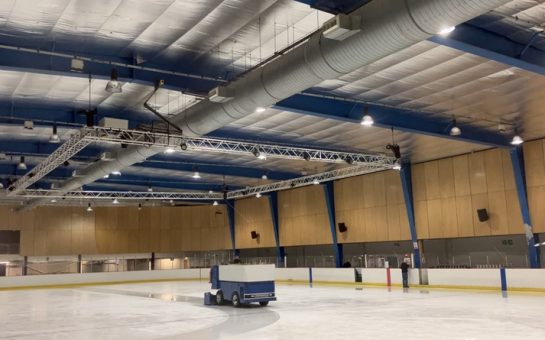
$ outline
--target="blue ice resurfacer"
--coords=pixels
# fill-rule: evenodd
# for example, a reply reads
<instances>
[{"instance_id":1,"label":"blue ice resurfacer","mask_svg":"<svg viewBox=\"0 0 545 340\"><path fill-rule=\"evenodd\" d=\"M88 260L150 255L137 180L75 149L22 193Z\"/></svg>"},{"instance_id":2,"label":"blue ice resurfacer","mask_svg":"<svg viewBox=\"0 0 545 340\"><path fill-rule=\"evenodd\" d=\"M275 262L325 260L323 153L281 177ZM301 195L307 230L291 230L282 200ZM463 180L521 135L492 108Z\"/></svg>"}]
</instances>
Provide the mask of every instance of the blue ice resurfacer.
<instances>
[{"instance_id":1,"label":"blue ice resurfacer","mask_svg":"<svg viewBox=\"0 0 545 340\"><path fill-rule=\"evenodd\" d=\"M214 304L220 305L227 301L231 301L234 307L240 307L241 305L256 302L265 307L268 303L268 301L276 301L274 277L274 265L243 265L236 264L230 265L211 266L210 274L210 282L212 286L212 293L205 293L205 304L209 305Z\"/></svg>"}]
</instances>

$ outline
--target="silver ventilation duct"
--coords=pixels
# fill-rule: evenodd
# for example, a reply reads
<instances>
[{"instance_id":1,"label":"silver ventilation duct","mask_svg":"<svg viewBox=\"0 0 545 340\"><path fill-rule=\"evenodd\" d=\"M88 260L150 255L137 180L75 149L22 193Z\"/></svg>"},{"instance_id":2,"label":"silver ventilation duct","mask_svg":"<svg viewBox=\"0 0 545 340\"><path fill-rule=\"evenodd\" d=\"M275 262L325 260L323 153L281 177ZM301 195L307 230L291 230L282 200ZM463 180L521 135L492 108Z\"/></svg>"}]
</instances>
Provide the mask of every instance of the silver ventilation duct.
<instances>
[{"instance_id":1,"label":"silver ventilation duct","mask_svg":"<svg viewBox=\"0 0 545 340\"><path fill-rule=\"evenodd\" d=\"M226 103L204 101L189 108L173 119L183 130L185 134L195 136L207 134L251 113L258 107L267 107L328 79L334 79L428 38L444 29L467 21L511 1L509 0L376 0L355 11L353 15L361 16L362 27L359 32L342 41L327 39L322 35L318 35L284 55L236 80L227 86L234 98ZM70 191L95 181L112 172L142 161L161 150L140 147L119 150L112 161L98 161L82 171L83 176L66 181L59 189L63 191ZM27 207L38 205L40 201L33 201Z\"/></svg>"}]
</instances>

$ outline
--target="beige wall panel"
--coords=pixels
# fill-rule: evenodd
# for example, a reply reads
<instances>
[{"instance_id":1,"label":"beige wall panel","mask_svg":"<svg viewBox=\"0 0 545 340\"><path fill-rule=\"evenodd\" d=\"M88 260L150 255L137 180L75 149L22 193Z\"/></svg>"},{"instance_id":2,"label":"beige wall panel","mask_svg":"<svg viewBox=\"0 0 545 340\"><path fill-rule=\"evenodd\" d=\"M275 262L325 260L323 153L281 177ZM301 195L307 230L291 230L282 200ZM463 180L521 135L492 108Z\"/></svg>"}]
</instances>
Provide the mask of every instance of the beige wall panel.
<instances>
[{"instance_id":1,"label":"beige wall panel","mask_svg":"<svg viewBox=\"0 0 545 340\"><path fill-rule=\"evenodd\" d=\"M457 198L453 197L441 199L441 213L442 221L443 237L449 238L453 238L458 237L458 223L456 205L456 199Z\"/></svg>"},{"instance_id":2,"label":"beige wall panel","mask_svg":"<svg viewBox=\"0 0 545 340\"><path fill-rule=\"evenodd\" d=\"M500 154L502 159L503 172L504 186L505 190L509 190L516 189L515 181L514 176L511 159L509 150L501 150Z\"/></svg>"},{"instance_id":3,"label":"beige wall panel","mask_svg":"<svg viewBox=\"0 0 545 340\"><path fill-rule=\"evenodd\" d=\"M151 252L160 252L161 237L161 208L150 208L151 210L150 236L149 242L150 246Z\"/></svg>"},{"instance_id":4,"label":"beige wall panel","mask_svg":"<svg viewBox=\"0 0 545 340\"><path fill-rule=\"evenodd\" d=\"M138 234L139 236L139 250L145 252L152 252L150 244L150 239L152 231L151 230L151 209L153 208L147 207L143 207L139 213L139 220L138 218L139 226Z\"/></svg>"},{"instance_id":5,"label":"beige wall panel","mask_svg":"<svg viewBox=\"0 0 545 340\"><path fill-rule=\"evenodd\" d=\"M400 219L400 211L398 205L388 205L386 210L387 216L387 239L391 241L396 241L401 240Z\"/></svg>"},{"instance_id":6,"label":"beige wall panel","mask_svg":"<svg viewBox=\"0 0 545 340\"><path fill-rule=\"evenodd\" d=\"M479 152L468 155L470 180L471 192L473 195L487 193L486 171L484 163L484 152Z\"/></svg>"},{"instance_id":7,"label":"beige wall panel","mask_svg":"<svg viewBox=\"0 0 545 340\"><path fill-rule=\"evenodd\" d=\"M384 172L385 184L387 188L386 197L386 204L390 205L402 203L404 202L400 176L399 171L391 170Z\"/></svg>"},{"instance_id":8,"label":"beige wall panel","mask_svg":"<svg viewBox=\"0 0 545 340\"><path fill-rule=\"evenodd\" d=\"M398 205L399 214L400 218L400 240L410 240L411 238L410 230L407 216L406 207L404 203Z\"/></svg>"},{"instance_id":9,"label":"beige wall panel","mask_svg":"<svg viewBox=\"0 0 545 340\"><path fill-rule=\"evenodd\" d=\"M439 189L441 198L447 198L455 196L455 182L454 177L453 162L452 158L447 158L438 161Z\"/></svg>"},{"instance_id":10,"label":"beige wall panel","mask_svg":"<svg viewBox=\"0 0 545 340\"><path fill-rule=\"evenodd\" d=\"M480 194L476 195L472 195L473 214L474 224L474 228L475 236L487 236L491 235L490 221L480 222L477 213L477 209L485 209L490 210L488 199L488 194Z\"/></svg>"},{"instance_id":11,"label":"beige wall panel","mask_svg":"<svg viewBox=\"0 0 545 340\"><path fill-rule=\"evenodd\" d=\"M71 254L94 254L97 252L95 235L95 212L88 212L83 209L73 208L72 213L72 237Z\"/></svg>"},{"instance_id":12,"label":"beige wall panel","mask_svg":"<svg viewBox=\"0 0 545 340\"><path fill-rule=\"evenodd\" d=\"M425 167L424 162L420 164L414 164L411 169L412 175L413 196L415 201L425 201L427 198L426 188L425 173Z\"/></svg>"},{"instance_id":13,"label":"beige wall panel","mask_svg":"<svg viewBox=\"0 0 545 340\"><path fill-rule=\"evenodd\" d=\"M528 188L528 197L529 205L531 220L534 232L545 232L545 186L540 186L538 187L532 187Z\"/></svg>"},{"instance_id":14,"label":"beige wall panel","mask_svg":"<svg viewBox=\"0 0 545 340\"><path fill-rule=\"evenodd\" d=\"M490 211L489 210L490 221L491 235L506 235L509 231L507 211L507 207L505 191L497 191L488 195Z\"/></svg>"},{"instance_id":15,"label":"beige wall panel","mask_svg":"<svg viewBox=\"0 0 545 340\"><path fill-rule=\"evenodd\" d=\"M0 205L0 230L19 230L14 228L16 227L11 225L10 226L10 221L11 207L9 206L4 206Z\"/></svg>"},{"instance_id":16,"label":"beige wall panel","mask_svg":"<svg viewBox=\"0 0 545 340\"><path fill-rule=\"evenodd\" d=\"M429 238L443 238L442 211L442 207L440 198L435 200L428 200L427 203L429 230Z\"/></svg>"},{"instance_id":17,"label":"beige wall panel","mask_svg":"<svg viewBox=\"0 0 545 340\"><path fill-rule=\"evenodd\" d=\"M44 228L34 229L34 255L50 255L47 248L47 230Z\"/></svg>"},{"instance_id":18,"label":"beige wall panel","mask_svg":"<svg viewBox=\"0 0 545 340\"><path fill-rule=\"evenodd\" d=\"M279 221L281 240L283 245L320 244L326 244L331 242L331 236L326 236L329 229L328 220L323 188L320 184L319 186L312 186L279 192Z\"/></svg>"},{"instance_id":19,"label":"beige wall panel","mask_svg":"<svg viewBox=\"0 0 545 340\"><path fill-rule=\"evenodd\" d=\"M527 187L545 186L545 173L544 150L542 140L532 141L533 142L524 143L524 154L526 177Z\"/></svg>"},{"instance_id":20,"label":"beige wall panel","mask_svg":"<svg viewBox=\"0 0 545 340\"><path fill-rule=\"evenodd\" d=\"M440 198L439 174L438 161L433 161L431 162L427 162L424 166L425 178L426 194L426 198L429 200Z\"/></svg>"},{"instance_id":21,"label":"beige wall panel","mask_svg":"<svg viewBox=\"0 0 545 340\"><path fill-rule=\"evenodd\" d=\"M429 225L428 212L427 201L420 201L414 203L415 217L415 221L417 233L419 239L425 239L429 238Z\"/></svg>"},{"instance_id":22,"label":"beige wall panel","mask_svg":"<svg viewBox=\"0 0 545 340\"><path fill-rule=\"evenodd\" d=\"M378 231L378 224L379 217L377 212L377 208L368 208L364 210L364 223L365 227L364 234L366 242L371 242L379 240Z\"/></svg>"},{"instance_id":23,"label":"beige wall panel","mask_svg":"<svg viewBox=\"0 0 545 340\"><path fill-rule=\"evenodd\" d=\"M362 176L363 179L364 207L369 207L386 206L386 192L385 177L384 172L379 172L373 174Z\"/></svg>"},{"instance_id":24,"label":"beige wall panel","mask_svg":"<svg viewBox=\"0 0 545 340\"><path fill-rule=\"evenodd\" d=\"M473 209L471 195L456 197L456 211L458 222L458 237L469 237L474 235L474 229L473 227L474 223L473 216L474 212Z\"/></svg>"},{"instance_id":25,"label":"beige wall panel","mask_svg":"<svg viewBox=\"0 0 545 340\"><path fill-rule=\"evenodd\" d=\"M34 255L34 242L35 238L34 231L34 227L28 226L21 229L20 240L20 255L26 256L30 256Z\"/></svg>"},{"instance_id":26,"label":"beige wall panel","mask_svg":"<svg viewBox=\"0 0 545 340\"><path fill-rule=\"evenodd\" d=\"M274 232L273 227L268 198L250 198L235 201L235 208L236 214L235 218L236 234L235 232L237 248L250 248L271 247L275 246ZM259 235L259 239L251 239L250 234L254 229Z\"/></svg>"},{"instance_id":27,"label":"beige wall panel","mask_svg":"<svg viewBox=\"0 0 545 340\"><path fill-rule=\"evenodd\" d=\"M484 156L486 175L487 188L488 192L502 191L505 189L504 185L502 156L499 149L486 150L488 151L483 152Z\"/></svg>"},{"instance_id":28,"label":"beige wall panel","mask_svg":"<svg viewBox=\"0 0 545 340\"><path fill-rule=\"evenodd\" d=\"M471 194L470 180L469 175L469 160L468 155L458 156L453 158L453 171L455 186L455 196L466 196Z\"/></svg>"},{"instance_id":29,"label":"beige wall panel","mask_svg":"<svg viewBox=\"0 0 545 340\"><path fill-rule=\"evenodd\" d=\"M372 210L375 215L375 219L377 231L377 239L380 241L388 241L388 208L385 206L380 207L372 208Z\"/></svg>"},{"instance_id":30,"label":"beige wall panel","mask_svg":"<svg viewBox=\"0 0 545 340\"><path fill-rule=\"evenodd\" d=\"M519 204L517 191L513 189L514 190L508 190L505 192L506 198L507 214L509 234L524 234L523 222Z\"/></svg>"}]
</instances>

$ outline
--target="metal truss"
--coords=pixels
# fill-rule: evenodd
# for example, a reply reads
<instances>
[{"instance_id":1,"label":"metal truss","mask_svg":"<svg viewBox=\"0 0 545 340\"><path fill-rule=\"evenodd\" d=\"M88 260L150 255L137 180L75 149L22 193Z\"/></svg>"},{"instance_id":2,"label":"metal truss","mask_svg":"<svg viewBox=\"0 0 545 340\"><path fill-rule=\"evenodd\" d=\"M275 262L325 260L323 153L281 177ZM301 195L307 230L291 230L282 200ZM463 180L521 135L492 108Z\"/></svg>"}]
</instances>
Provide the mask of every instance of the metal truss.
<instances>
[{"instance_id":1,"label":"metal truss","mask_svg":"<svg viewBox=\"0 0 545 340\"><path fill-rule=\"evenodd\" d=\"M31 185L38 181L52 171L90 144L92 140L86 138L91 131L83 129L72 135L68 140L61 145L50 155L35 167L21 177L8 188L8 195L14 195L20 193Z\"/></svg>"},{"instance_id":2,"label":"metal truss","mask_svg":"<svg viewBox=\"0 0 545 340\"><path fill-rule=\"evenodd\" d=\"M149 146L150 147L169 147L175 150L181 150L214 152L237 155L252 156L264 158L277 158L293 160L320 161L318 162L356 164L360 163L385 165L393 163L393 158L383 154L371 154L351 152L342 152L310 148L284 146L280 145L262 144L254 142L207 138L187 137L177 134L156 133L147 131L114 129L96 127L92 128L86 128L89 132L86 138L95 141Z\"/></svg>"},{"instance_id":3,"label":"metal truss","mask_svg":"<svg viewBox=\"0 0 545 340\"><path fill-rule=\"evenodd\" d=\"M30 198L73 199L100 200L110 200L114 199L133 200L210 200L224 200L224 193L186 192L135 192L113 191L78 191L64 192L56 190L25 190L23 193L24 197Z\"/></svg>"},{"instance_id":4,"label":"metal truss","mask_svg":"<svg viewBox=\"0 0 545 340\"><path fill-rule=\"evenodd\" d=\"M371 154L348 152L344 152L278 145L262 144L253 142L225 140L221 139L185 137L180 134L168 134L137 130L115 129L99 127L84 127L79 132L73 135L47 158L19 179L8 188L8 196L19 194L80 151L92 142L104 142L160 148L168 148L181 151L214 152L245 156L257 157L263 159L268 157L281 159L315 161L333 163L344 163L351 164L356 166L312 176L307 176L299 179L275 183L276 188L269 189L265 187L262 191L271 191L305 185L306 180L314 180L323 181L391 168L395 162L395 158L382 154ZM137 198L153 199L154 194L138 195ZM129 198L136 193L127 193L128 197L118 196L108 196L108 198ZM108 155L104 153L103 158L107 161ZM348 169L358 170L353 174ZM76 196L80 197L82 192L77 192ZM188 197L187 199L200 199L196 197ZM169 199L176 199L171 197L165 197ZM214 197L205 199L218 199ZM28 196L28 191L24 194Z\"/></svg>"},{"instance_id":5,"label":"metal truss","mask_svg":"<svg viewBox=\"0 0 545 340\"><path fill-rule=\"evenodd\" d=\"M227 194L227 199L233 199L246 197L276 191L289 189L311 185L334 180L356 176L393 168L394 162L393 163L380 165L371 163L348 167L317 174L297 178L289 180L280 181L264 185L256 186L229 192Z\"/></svg>"}]
</instances>

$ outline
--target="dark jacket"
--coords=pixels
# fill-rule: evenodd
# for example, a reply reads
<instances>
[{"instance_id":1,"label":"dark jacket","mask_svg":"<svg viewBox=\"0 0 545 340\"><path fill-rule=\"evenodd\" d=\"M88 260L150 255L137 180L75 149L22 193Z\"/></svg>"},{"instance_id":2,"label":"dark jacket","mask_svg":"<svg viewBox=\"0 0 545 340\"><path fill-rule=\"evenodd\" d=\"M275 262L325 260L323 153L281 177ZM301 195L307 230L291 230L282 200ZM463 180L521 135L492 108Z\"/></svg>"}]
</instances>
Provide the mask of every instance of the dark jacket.
<instances>
[{"instance_id":1,"label":"dark jacket","mask_svg":"<svg viewBox=\"0 0 545 340\"><path fill-rule=\"evenodd\" d=\"M407 263L403 262L400 266L401 271L404 273L408 272L409 266Z\"/></svg>"}]
</instances>

